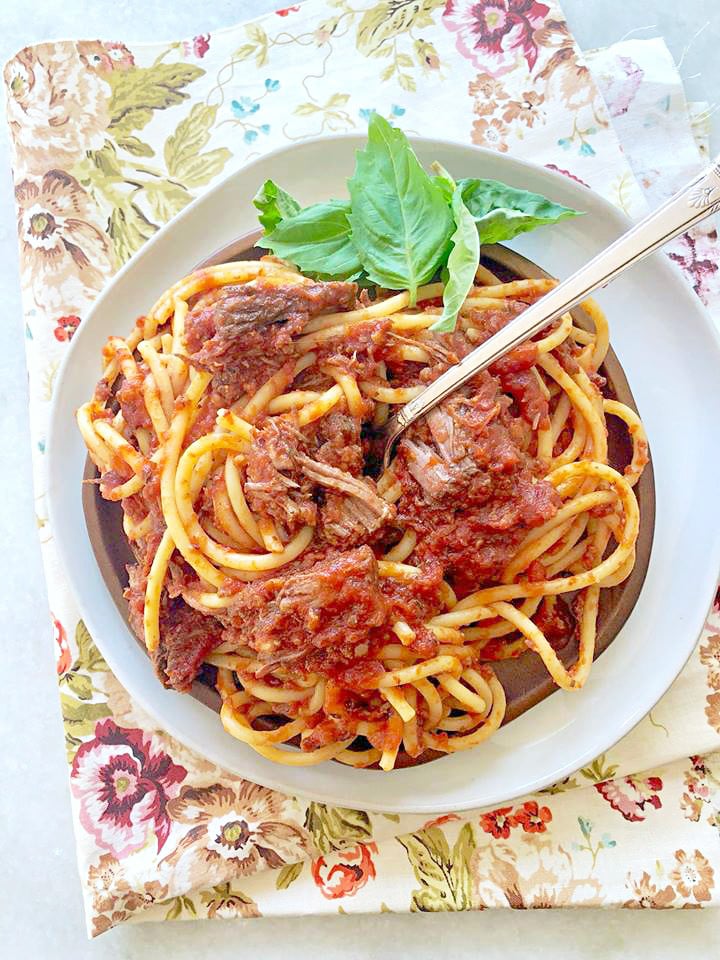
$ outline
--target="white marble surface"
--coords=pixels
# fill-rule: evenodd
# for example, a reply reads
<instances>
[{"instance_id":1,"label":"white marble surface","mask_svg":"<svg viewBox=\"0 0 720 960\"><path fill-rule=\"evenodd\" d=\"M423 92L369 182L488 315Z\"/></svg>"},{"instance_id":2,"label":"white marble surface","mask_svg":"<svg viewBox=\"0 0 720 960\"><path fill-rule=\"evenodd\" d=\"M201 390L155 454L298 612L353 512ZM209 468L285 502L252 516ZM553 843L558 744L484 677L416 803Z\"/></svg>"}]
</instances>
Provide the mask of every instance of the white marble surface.
<instances>
[{"instance_id":1,"label":"white marble surface","mask_svg":"<svg viewBox=\"0 0 720 960\"><path fill-rule=\"evenodd\" d=\"M564 957L640 958L716 957L720 938L720 912L547 911L530 914L491 912L458 915L313 918L131 926L113 931L91 944L86 941L75 858L46 598L37 543L30 475L26 388L13 209L5 124L0 122L0 288L3 292L4 349L0 353L0 434L3 440L4 497L0 498L0 541L4 546L0 605L5 665L0 730L0 950L7 958L151 958L160 951L179 960L208 954L218 958L260 955L270 960L292 954L294 960L322 956L325 960L384 957L392 950L402 956L433 957L440 953L458 958L484 955L488 960L532 954L537 959ZM95 37L144 40L193 36L274 9L274 0L217 0L211 5L181 0L0 0L0 57L3 61L24 44L57 37ZM628 35L665 37L681 68L690 98L720 102L720 60L717 56L720 28L717 0L654 0L564 0L564 8L576 37L584 47L604 45ZM716 116L714 146L720 143Z\"/></svg>"}]
</instances>

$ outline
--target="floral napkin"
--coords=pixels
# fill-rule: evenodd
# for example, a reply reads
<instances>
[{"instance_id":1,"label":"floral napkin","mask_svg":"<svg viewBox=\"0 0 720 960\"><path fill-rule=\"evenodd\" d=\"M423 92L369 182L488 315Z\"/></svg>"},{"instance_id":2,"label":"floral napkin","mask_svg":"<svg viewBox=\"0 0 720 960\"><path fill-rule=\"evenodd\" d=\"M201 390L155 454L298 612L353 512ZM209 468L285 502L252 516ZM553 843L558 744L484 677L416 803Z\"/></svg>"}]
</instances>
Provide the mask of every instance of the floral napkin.
<instances>
[{"instance_id":1,"label":"floral napkin","mask_svg":"<svg viewBox=\"0 0 720 960\"><path fill-rule=\"evenodd\" d=\"M424 131L529 158L593 188L636 217L700 166L698 147L707 148L701 105L688 110L678 73L662 41L630 41L582 57L557 4L527 0L310 0L227 30L167 44L84 41L40 44L20 51L5 67L14 172L40 532L54 626L55 650L83 895L92 936L125 921L363 911L420 911L559 906L696 907L720 902L720 747L720 610L715 610L686 668L648 717L615 747L559 785L499 808L438 817L381 815L311 803L254 785L212 765L159 730L108 670L69 593L44 510L45 435L56 370L80 321L110 276L159 228L204 188L266 150L310 136L362 130L369 113L376 109L411 133ZM709 307L720 306L717 239L709 228L680 240L671 254Z\"/></svg>"}]
</instances>

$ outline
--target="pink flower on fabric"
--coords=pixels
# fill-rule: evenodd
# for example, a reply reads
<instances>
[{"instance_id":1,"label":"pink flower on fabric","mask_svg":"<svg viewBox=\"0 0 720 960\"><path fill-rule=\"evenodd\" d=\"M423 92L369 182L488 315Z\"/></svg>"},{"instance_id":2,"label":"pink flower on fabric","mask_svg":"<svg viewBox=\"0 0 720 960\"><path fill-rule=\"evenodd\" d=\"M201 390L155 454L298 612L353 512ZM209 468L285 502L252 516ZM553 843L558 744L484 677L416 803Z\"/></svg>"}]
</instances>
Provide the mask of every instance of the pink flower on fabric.
<instances>
[{"instance_id":1,"label":"pink flower on fabric","mask_svg":"<svg viewBox=\"0 0 720 960\"><path fill-rule=\"evenodd\" d=\"M531 71L537 61L538 49L533 32L542 25L544 18L549 12L549 7L534 0L479 0L473 3L466 0L447 0L443 16L443 22L447 29L456 34L456 46L460 53L478 68L494 76L499 76L513 69L521 58L525 59L528 67Z\"/></svg>"},{"instance_id":2,"label":"pink flower on fabric","mask_svg":"<svg viewBox=\"0 0 720 960\"><path fill-rule=\"evenodd\" d=\"M627 56L617 56L617 70L603 74L600 78L600 86L611 116L616 117L626 113L639 88L645 72L637 63Z\"/></svg>"},{"instance_id":3,"label":"pink flower on fabric","mask_svg":"<svg viewBox=\"0 0 720 960\"><path fill-rule=\"evenodd\" d=\"M183 53L187 56L192 54L199 59L203 58L210 48L210 33L196 36L190 41L184 41L183 46Z\"/></svg>"},{"instance_id":4,"label":"pink flower on fabric","mask_svg":"<svg viewBox=\"0 0 720 960\"><path fill-rule=\"evenodd\" d=\"M595 785L596 789L612 808L621 814L626 821L635 822L644 820L647 813L645 807L659 809L662 805L659 794L663 787L662 779L654 776L643 778L629 776L618 780L610 780Z\"/></svg>"},{"instance_id":5,"label":"pink flower on fabric","mask_svg":"<svg viewBox=\"0 0 720 960\"><path fill-rule=\"evenodd\" d=\"M167 753L154 749L152 741L142 730L120 728L110 719L96 724L94 739L83 744L74 758L71 773L71 788L80 805L80 821L102 849L110 851L119 860L144 846L150 830L156 836L158 853L167 839L170 829L170 820L166 811L167 802L178 794L181 782L188 775L184 767L175 764Z\"/></svg>"},{"instance_id":6,"label":"pink flower on fabric","mask_svg":"<svg viewBox=\"0 0 720 960\"><path fill-rule=\"evenodd\" d=\"M694 232L684 234L675 241L668 255L686 274L698 296L706 306L710 304L716 292L720 291L720 275L714 248L717 241L717 235L714 231L706 235L694 230Z\"/></svg>"}]
</instances>

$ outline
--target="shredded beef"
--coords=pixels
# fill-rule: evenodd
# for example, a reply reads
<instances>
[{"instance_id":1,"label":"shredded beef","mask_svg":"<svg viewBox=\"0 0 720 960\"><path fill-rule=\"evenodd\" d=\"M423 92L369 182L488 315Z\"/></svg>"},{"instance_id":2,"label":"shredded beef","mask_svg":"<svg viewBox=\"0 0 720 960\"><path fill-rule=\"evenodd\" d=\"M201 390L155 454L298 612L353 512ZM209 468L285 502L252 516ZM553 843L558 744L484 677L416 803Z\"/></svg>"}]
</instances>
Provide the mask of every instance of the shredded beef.
<instances>
[{"instance_id":1,"label":"shredded beef","mask_svg":"<svg viewBox=\"0 0 720 960\"><path fill-rule=\"evenodd\" d=\"M161 620L161 632L159 646L152 656L155 668L164 685L182 692L188 690L197 675L206 656L221 642L222 625L214 618L191 608L183 601L179 599L168 603Z\"/></svg>"},{"instance_id":2,"label":"shredded beef","mask_svg":"<svg viewBox=\"0 0 720 960\"><path fill-rule=\"evenodd\" d=\"M262 517L268 518L280 523L290 535L305 524L315 524L317 508L312 498L312 486L306 475L297 466L297 456L307 448L305 438L290 420L278 417L267 417L261 422L256 436L248 452L246 464L245 494L250 508Z\"/></svg>"},{"instance_id":3,"label":"shredded beef","mask_svg":"<svg viewBox=\"0 0 720 960\"><path fill-rule=\"evenodd\" d=\"M549 482L538 478L540 467L528 450L528 428L522 416L512 416L510 399L503 393L502 378L485 372L474 378L469 387L444 401L419 425L412 428L400 443L394 469L404 491L396 506L400 524L413 528L418 534L416 557L437 559L461 592L498 579L528 530L554 516L561 500Z\"/></svg>"},{"instance_id":4,"label":"shredded beef","mask_svg":"<svg viewBox=\"0 0 720 960\"><path fill-rule=\"evenodd\" d=\"M144 379L141 375L131 379L123 379L122 383L115 396L123 415L125 421L131 429L152 427L152 423L145 404L143 392Z\"/></svg>"},{"instance_id":5,"label":"shredded beef","mask_svg":"<svg viewBox=\"0 0 720 960\"><path fill-rule=\"evenodd\" d=\"M388 344L392 344L391 320L387 318L367 321L352 326L339 337L325 342L318 350L318 360L327 365L336 367L353 374L359 379L367 379L375 375L377 364L386 358Z\"/></svg>"},{"instance_id":6,"label":"shredded beef","mask_svg":"<svg viewBox=\"0 0 720 960\"><path fill-rule=\"evenodd\" d=\"M357 288L353 283L336 282L296 285L276 284L267 279L259 279L249 284L223 286L201 297L192 307L186 320L185 339L193 364L214 374L216 386L226 384L240 384L245 391L252 393L280 367L292 351L292 337L298 335L312 318L327 310L349 310L354 306Z\"/></svg>"},{"instance_id":7,"label":"shredded beef","mask_svg":"<svg viewBox=\"0 0 720 960\"><path fill-rule=\"evenodd\" d=\"M356 645L367 641L368 631L385 623L388 605L380 588L376 559L368 545L355 550L331 554L305 571L288 576L285 572L274 578L249 584L234 595L232 604L219 614L227 626L225 637L255 649L261 659L273 661L291 654L306 658L319 654L323 663L353 659Z\"/></svg>"},{"instance_id":8,"label":"shredded beef","mask_svg":"<svg viewBox=\"0 0 720 960\"><path fill-rule=\"evenodd\" d=\"M334 408L329 414L317 422L315 435L316 449L313 455L315 459L357 476L363 472L364 464L364 457L361 441L361 430L359 421L342 410Z\"/></svg>"},{"instance_id":9,"label":"shredded beef","mask_svg":"<svg viewBox=\"0 0 720 960\"><path fill-rule=\"evenodd\" d=\"M326 490L325 501L320 510L320 533L327 542L347 546L366 540L395 516L394 508L376 493L374 482L368 478L356 478L347 472L299 454L297 461L306 477Z\"/></svg>"}]
</instances>

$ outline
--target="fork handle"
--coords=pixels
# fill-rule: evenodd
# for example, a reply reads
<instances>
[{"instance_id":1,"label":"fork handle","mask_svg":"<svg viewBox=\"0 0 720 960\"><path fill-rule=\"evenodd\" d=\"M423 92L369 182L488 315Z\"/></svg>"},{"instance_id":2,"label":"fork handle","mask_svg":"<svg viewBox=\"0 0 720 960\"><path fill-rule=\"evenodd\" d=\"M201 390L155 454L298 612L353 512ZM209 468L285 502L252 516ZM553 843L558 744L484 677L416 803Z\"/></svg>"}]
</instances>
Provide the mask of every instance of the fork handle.
<instances>
[{"instance_id":1,"label":"fork handle","mask_svg":"<svg viewBox=\"0 0 720 960\"><path fill-rule=\"evenodd\" d=\"M407 427L474 376L582 301L591 293L614 279L628 268L643 259L666 243L720 209L720 156L715 163L568 278L552 289L491 337L446 371L416 397L401 408L388 424L385 463L388 467L394 443Z\"/></svg>"}]
</instances>

